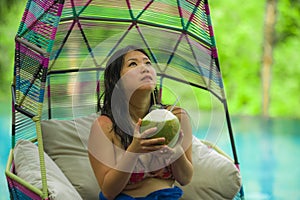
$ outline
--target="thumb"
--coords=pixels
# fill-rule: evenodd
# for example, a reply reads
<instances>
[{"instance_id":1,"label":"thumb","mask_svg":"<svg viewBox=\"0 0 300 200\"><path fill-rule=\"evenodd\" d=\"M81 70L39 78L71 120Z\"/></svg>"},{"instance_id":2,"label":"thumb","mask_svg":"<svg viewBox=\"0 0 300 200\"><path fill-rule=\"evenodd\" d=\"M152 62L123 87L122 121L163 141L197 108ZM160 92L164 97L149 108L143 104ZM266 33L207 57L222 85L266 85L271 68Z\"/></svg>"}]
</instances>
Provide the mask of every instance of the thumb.
<instances>
[{"instance_id":1,"label":"thumb","mask_svg":"<svg viewBox=\"0 0 300 200\"><path fill-rule=\"evenodd\" d=\"M141 137L140 130L141 122L142 122L141 118L139 118L135 126L134 131L134 137L138 137L137 138Z\"/></svg>"}]
</instances>

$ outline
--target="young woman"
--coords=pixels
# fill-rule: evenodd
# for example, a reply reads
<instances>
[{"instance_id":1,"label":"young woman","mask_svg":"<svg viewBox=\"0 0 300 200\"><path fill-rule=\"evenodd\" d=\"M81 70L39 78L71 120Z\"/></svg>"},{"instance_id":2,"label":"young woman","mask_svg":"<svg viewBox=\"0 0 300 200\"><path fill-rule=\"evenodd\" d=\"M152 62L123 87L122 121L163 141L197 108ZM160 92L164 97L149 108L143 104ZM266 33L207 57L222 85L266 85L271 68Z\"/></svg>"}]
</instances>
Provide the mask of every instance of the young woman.
<instances>
[{"instance_id":1,"label":"young woman","mask_svg":"<svg viewBox=\"0 0 300 200\"><path fill-rule=\"evenodd\" d=\"M173 114L178 117L181 124L181 130L179 138L175 146L171 147L163 144L165 140L164 137L152 139L146 137L156 131L156 127L140 132L141 119L146 115L157 100L156 81L156 73L147 54L144 50L131 46L129 46L116 52L109 60L104 75L104 83L105 87L103 104L101 107L101 114L92 126L89 141L89 158L100 188L101 192L99 196L100 200L145 199L179 199L182 195L182 190L174 185L175 180L181 185L187 185L191 180L193 172L191 142L192 144L192 130L188 115L183 109L176 107L172 110ZM164 106L165 109L170 109L172 106Z\"/></svg>"}]
</instances>

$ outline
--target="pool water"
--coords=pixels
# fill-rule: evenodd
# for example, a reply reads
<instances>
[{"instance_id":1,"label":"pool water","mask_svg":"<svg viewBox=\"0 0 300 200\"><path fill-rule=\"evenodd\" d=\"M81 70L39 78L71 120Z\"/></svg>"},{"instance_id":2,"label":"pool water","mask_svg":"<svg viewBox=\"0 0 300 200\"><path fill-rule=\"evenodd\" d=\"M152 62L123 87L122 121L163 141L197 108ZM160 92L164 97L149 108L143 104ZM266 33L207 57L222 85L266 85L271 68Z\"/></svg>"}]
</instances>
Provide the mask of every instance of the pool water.
<instances>
[{"instance_id":1,"label":"pool water","mask_svg":"<svg viewBox=\"0 0 300 200\"><path fill-rule=\"evenodd\" d=\"M232 125L234 130L235 140L241 171L245 195L245 199L250 200L279 200L283 199L296 200L300 199L300 160L298 156L300 155L300 120L294 119L266 119L258 117L232 117ZM10 117L7 115L0 114L0 153L1 157L0 162L0 200L5 200L9 199L9 195L4 172L10 147ZM227 135L223 133L217 144L226 152L231 155L231 151Z\"/></svg>"},{"instance_id":2,"label":"pool water","mask_svg":"<svg viewBox=\"0 0 300 200\"><path fill-rule=\"evenodd\" d=\"M5 200L9 199L9 196L7 184L5 176L5 170L8 156L9 154L11 141L10 143L10 134L11 124L10 117L7 115L3 115L1 112L0 114L0 200Z\"/></svg>"},{"instance_id":3,"label":"pool water","mask_svg":"<svg viewBox=\"0 0 300 200\"><path fill-rule=\"evenodd\" d=\"M277 200L286 199L300 199L300 168L298 167L300 164L300 160L298 156L300 155L300 120L292 119L270 119L258 118L240 117L238 118L233 118L233 124L235 132L235 136L241 171L244 182L244 187L246 199L279 199Z\"/></svg>"}]
</instances>

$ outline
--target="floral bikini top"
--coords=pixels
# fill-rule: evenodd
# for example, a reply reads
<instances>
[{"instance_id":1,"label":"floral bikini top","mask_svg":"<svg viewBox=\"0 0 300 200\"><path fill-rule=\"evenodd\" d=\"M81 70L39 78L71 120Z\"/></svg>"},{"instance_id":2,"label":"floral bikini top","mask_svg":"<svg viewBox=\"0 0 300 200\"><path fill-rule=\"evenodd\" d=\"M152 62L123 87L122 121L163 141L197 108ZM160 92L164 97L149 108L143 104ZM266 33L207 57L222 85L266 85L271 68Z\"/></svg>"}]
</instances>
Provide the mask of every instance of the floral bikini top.
<instances>
[{"instance_id":1,"label":"floral bikini top","mask_svg":"<svg viewBox=\"0 0 300 200\"><path fill-rule=\"evenodd\" d=\"M163 179L169 179L174 180L174 176L173 176L171 167L169 164L168 166L162 165L162 168L152 171L149 170L149 167L144 167L146 166L144 160L144 159L139 158L134 170L128 182L128 185L134 184L139 182L147 178L152 177ZM151 158L150 162L145 162L149 165L157 164L160 162L161 164L161 160L158 158L159 159L155 159Z\"/></svg>"}]
</instances>

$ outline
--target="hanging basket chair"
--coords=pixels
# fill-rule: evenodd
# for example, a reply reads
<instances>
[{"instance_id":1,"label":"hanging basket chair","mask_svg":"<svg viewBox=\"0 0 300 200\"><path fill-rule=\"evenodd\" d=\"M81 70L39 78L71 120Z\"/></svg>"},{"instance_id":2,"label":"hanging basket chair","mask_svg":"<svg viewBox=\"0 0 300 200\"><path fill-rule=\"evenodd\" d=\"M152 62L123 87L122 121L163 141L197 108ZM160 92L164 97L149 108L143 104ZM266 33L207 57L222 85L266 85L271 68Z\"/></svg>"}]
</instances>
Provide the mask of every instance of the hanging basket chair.
<instances>
[{"instance_id":1,"label":"hanging basket chair","mask_svg":"<svg viewBox=\"0 0 300 200\"><path fill-rule=\"evenodd\" d=\"M15 52L14 75L12 87L12 147L6 170L6 175L11 199L51 199L49 189L47 169L50 164L44 161L49 158L44 153L47 147L44 143L43 121L52 120L65 120L64 123L73 123L77 119L99 112L100 97L103 91L103 73L108 57L120 48L133 44L147 50L157 70L160 101L172 105L178 96L188 96L189 102L183 100L179 103L191 113L196 128L199 122L199 102L198 93L205 91L222 105L233 154L233 163L238 167L238 161L222 78L220 70L216 45L210 15L208 0L170 0L166 1L158 0L141 1L137 0L112 1L94 0L28 0L15 40ZM24 140L29 141L37 147L40 171L41 189L19 177L15 165L14 150L17 143ZM239 196L243 198L242 188ZM216 146L205 144L214 148Z\"/></svg>"}]
</instances>

